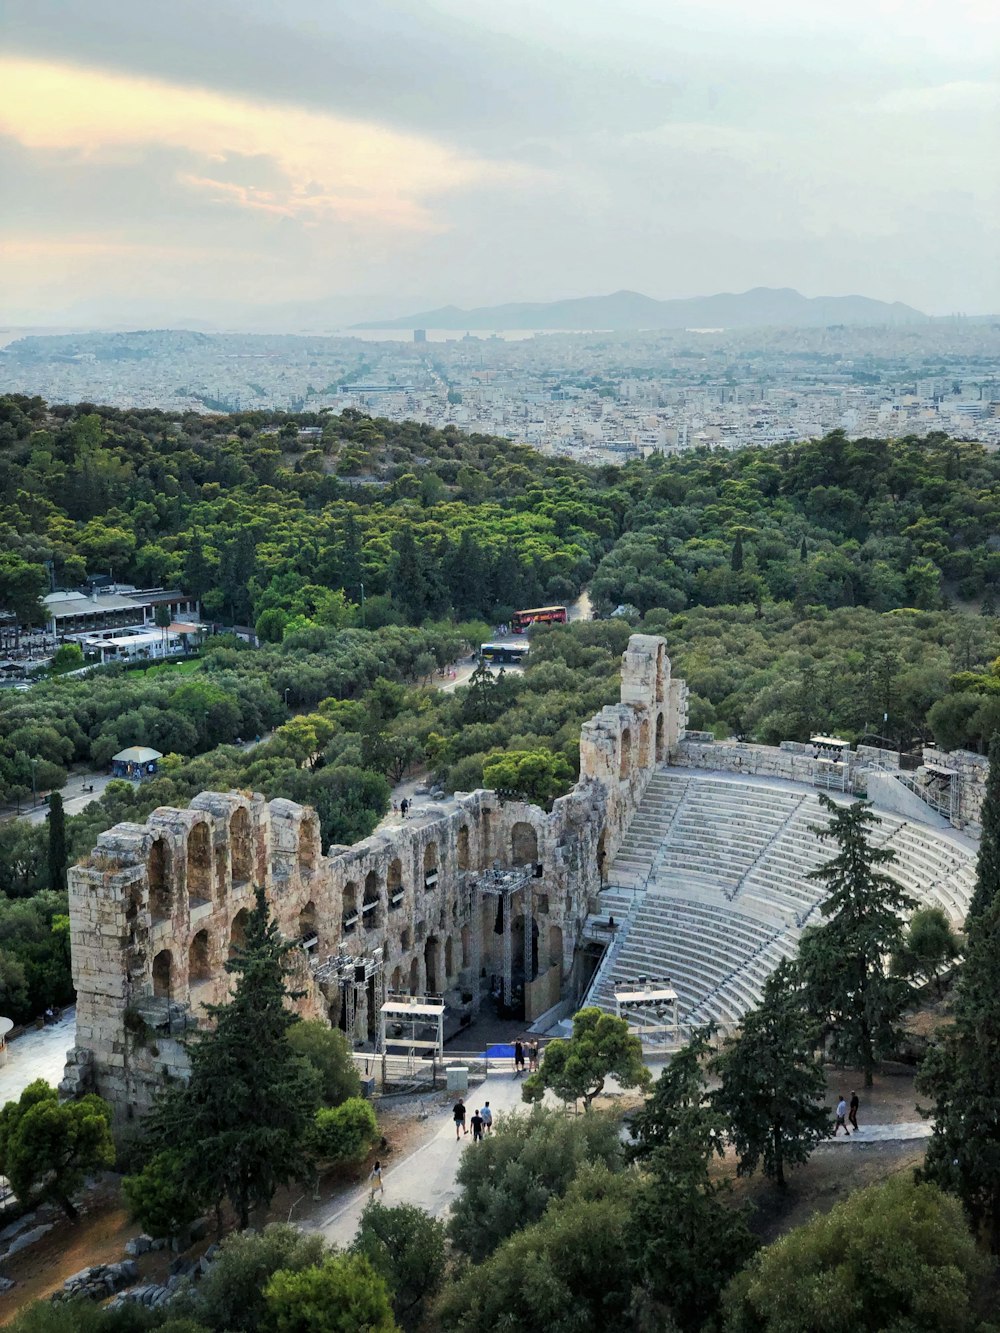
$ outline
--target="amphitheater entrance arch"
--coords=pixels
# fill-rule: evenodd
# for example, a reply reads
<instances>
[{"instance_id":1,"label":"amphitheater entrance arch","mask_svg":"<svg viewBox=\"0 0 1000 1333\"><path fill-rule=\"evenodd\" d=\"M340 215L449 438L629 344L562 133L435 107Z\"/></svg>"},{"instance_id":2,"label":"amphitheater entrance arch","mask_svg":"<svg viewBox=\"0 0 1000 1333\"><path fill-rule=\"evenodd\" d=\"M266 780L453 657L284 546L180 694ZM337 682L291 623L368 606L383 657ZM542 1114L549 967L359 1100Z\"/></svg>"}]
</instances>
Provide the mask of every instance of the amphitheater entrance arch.
<instances>
[{"instance_id":1,"label":"amphitheater entrance arch","mask_svg":"<svg viewBox=\"0 0 1000 1333\"><path fill-rule=\"evenodd\" d=\"M163 949L156 954L153 960L152 967L153 992L155 996L169 999L175 994L175 981L172 955L170 949Z\"/></svg>"},{"instance_id":2,"label":"amphitheater entrance arch","mask_svg":"<svg viewBox=\"0 0 1000 1333\"><path fill-rule=\"evenodd\" d=\"M234 811L230 824L230 841L232 864L232 879L234 886L241 886L249 883L252 878L252 835L249 815L245 807L240 806Z\"/></svg>"},{"instance_id":3,"label":"amphitheater entrance arch","mask_svg":"<svg viewBox=\"0 0 1000 1333\"><path fill-rule=\"evenodd\" d=\"M210 900L213 863L210 831L207 823L203 820L196 823L189 832L187 843L187 882L189 905Z\"/></svg>"},{"instance_id":4,"label":"amphitheater entrance arch","mask_svg":"<svg viewBox=\"0 0 1000 1333\"><path fill-rule=\"evenodd\" d=\"M513 825L511 837L512 865L521 865L538 862L538 845L537 832L532 824L525 822L517 822Z\"/></svg>"},{"instance_id":5,"label":"amphitheater entrance arch","mask_svg":"<svg viewBox=\"0 0 1000 1333\"><path fill-rule=\"evenodd\" d=\"M196 985L211 980L212 976L209 936L207 930L201 929L192 939L189 951L189 984Z\"/></svg>"},{"instance_id":6,"label":"amphitheater entrance arch","mask_svg":"<svg viewBox=\"0 0 1000 1333\"><path fill-rule=\"evenodd\" d=\"M666 759L665 750L665 725L663 712L659 712L657 715L655 735L655 757L657 762L662 762Z\"/></svg>"},{"instance_id":7,"label":"amphitheater entrance arch","mask_svg":"<svg viewBox=\"0 0 1000 1333\"><path fill-rule=\"evenodd\" d=\"M159 836L152 843L147 860L147 873L149 885L149 904L152 924L169 919L172 914L173 898L171 883L171 861L169 847L165 838Z\"/></svg>"}]
</instances>

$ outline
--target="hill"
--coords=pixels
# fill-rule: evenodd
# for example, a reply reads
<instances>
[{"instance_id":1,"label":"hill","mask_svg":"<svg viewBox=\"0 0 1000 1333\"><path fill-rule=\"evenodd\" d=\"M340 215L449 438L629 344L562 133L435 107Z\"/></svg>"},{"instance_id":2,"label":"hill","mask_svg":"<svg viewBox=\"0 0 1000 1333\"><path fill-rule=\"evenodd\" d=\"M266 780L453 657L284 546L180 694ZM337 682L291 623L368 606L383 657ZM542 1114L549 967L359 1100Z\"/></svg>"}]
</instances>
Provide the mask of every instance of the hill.
<instances>
[{"instance_id":1,"label":"hill","mask_svg":"<svg viewBox=\"0 0 1000 1333\"><path fill-rule=\"evenodd\" d=\"M612 330L708 328L747 328L767 326L818 327L834 324L878 324L926 321L927 315L900 302L888 303L861 296L807 298L793 289L756 288L740 294L724 293L698 298L659 301L636 292L621 291L605 296L586 297L545 303L515 303L465 310L453 305L388 320L357 324L355 328L385 329L418 327L451 330L501 331L517 329Z\"/></svg>"}]
</instances>

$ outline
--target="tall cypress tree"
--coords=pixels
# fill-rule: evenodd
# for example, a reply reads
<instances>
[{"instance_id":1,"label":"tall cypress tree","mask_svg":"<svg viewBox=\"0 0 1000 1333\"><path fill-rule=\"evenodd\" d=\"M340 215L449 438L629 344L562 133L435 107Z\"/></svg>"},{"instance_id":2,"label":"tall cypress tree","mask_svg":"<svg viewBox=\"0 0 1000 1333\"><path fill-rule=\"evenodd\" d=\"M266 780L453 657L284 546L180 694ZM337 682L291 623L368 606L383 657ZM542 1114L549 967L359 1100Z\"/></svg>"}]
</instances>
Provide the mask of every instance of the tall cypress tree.
<instances>
[{"instance_id":1,"label":"tall cypress tree","mask_svg":"<svg viewBox=\"0 0 1000 1333\"><path fill-rule=\"evenodd\" d=\"M996 899L1000 886L1000 733L994 733L989 744L989 767L981 819L982 830L977 860L976 884L967 915L967 922L983 914Z\"/></svg>"},{"instance_id":2,"label":"tall cypress tree","mask_svg":"<svg viewBox=\"0 0 1000 1333\"><path fill-rule=\"evenodd\" d=\"M863 1069L866 1087L872 1086L876 1064L894 1048L899 1036L899 1021L910 992L906 980L889 974L888 961L903 944L903 914L917 905L895 880L878 868L892 863L896 856L890 849L873 847L869 838L869 827L880 822L864 801L840 807L825 795L819 798L832 815L828 827L814 829L821 839L833 838L839 849L836 855L808 876L826 884L829 894L820 907L826 922L805 932L800 943L799 966L804 985L803 997L809 1012L831 1030L833 1054L844 1063L856 1063Z\"/></svg>"},{"instance_id":3,"label":"tall cypress tree","mask_svg":"<svg viewBox=\"0 0 1000 1333\"><path fill-rule=\"evenodd\" d=\"M956 991L955 1020L925 1061L918 1078L918 1090L933 1097L933 1132L926 1152L923 1175L961 1198L974 1226L996 1254L1000 1254L1000 1014L1000 898L995 898L981 913L967 923L966 954Z\"/></svg>"},{"instance_id":4,"label":"tall cypress tree","mask_svg":"<svg viewBox=\"0 0 1000 1333\"><path fill-rule=\"evenodd\" d=\"M805 1163L817 1143L830 1136L830 1114L825 1104L826 1082L821 1063L815 1056L816 1025L803 1010L800 984L793 964L784 960L766 982L760 1007L745 1016L740 1032L713 1064L722 1081L711 1097L728 1121L728 1131L738 1154L738 1175L751 1174L762 1161L764 1173L785 1189L784 1166Z\"/></svg>"},{"instance_id":5,"label":"tall cypress tree","mask_svg":"<svg viewBox=\"0 0 1000 1333\"><path fill-rule=\"evenodd\" d=\"M742 533L737 532L731 555L731 570L734 572L742 572L744 565L744 557Z\"/></svg>"},{"instance_id":6,"label":"tall cypress tree","mask_svg":"<svg viewBox=\"0 0 1000 1333\"><path fill-rule=\"evenodd\" d=\"M298 1020L286 1004L294 995L287 986L288 954L297 946L283 939L270 916L263 889L258 887L256 907L247 921L244 943L224 967L237 980L232 998L225 1004L206 1007L214 1026L200 1033L190 1047L191 1075L187 1085L168 1090L153 1112L152 1133L159 1147L180 1152L193 1194L219 1205L227 1197L244 1230L254 1209L267 1207L278 1187L306 1177L310 1168L309 1133L319 1101L318 1078L287 1041L288 1029Z\"/></svg>"},{"instance_id":7,"label":"tall cypress tree","mask_svg":"<svg viewBox=\"0 0 1000 1333\"><path fill-rule=\"evenodd\" d=\"M58 892L65 892L67 888L67 852L65 815L62 797L58 792L53 792L49 800L48 829L48 871L49 887Z\"/></svg>"}]
</instances>

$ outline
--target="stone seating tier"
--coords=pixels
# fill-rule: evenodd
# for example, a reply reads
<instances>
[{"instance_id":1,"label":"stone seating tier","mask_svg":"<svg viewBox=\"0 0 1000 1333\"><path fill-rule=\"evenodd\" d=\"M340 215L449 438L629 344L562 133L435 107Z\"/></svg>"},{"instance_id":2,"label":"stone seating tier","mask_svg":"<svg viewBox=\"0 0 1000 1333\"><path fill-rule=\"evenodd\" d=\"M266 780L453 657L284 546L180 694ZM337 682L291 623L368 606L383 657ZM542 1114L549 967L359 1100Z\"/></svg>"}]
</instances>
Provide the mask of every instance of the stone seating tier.
<instances>
[{"instance_id":1,"label":"stone seating tier","mask_svg":"<svg viewBox=\"0 0 1000 1333\"><path fill-rule=\"evenodd\" d=\"M734 1022L759 999L762 984L780 958L794 954L801 925L818 921L826 886L808 876L834 854L834 847L814 831L829 821L816 792L660 770L655 774L609 871L609 881L645 894L615 952L613 966L601 969L591 986L590 1000L614 1010L614 982L639 975L669 976L678 992L683 1021ZM957 925L964 919L975 878L973 852L946 835L893 814L878 812L882 822L871 832L874 843L892 848L898 859L887 869L920 905L940 905ZM628 907L609 908L616 917Z\"/></svg>"}]
</instances>

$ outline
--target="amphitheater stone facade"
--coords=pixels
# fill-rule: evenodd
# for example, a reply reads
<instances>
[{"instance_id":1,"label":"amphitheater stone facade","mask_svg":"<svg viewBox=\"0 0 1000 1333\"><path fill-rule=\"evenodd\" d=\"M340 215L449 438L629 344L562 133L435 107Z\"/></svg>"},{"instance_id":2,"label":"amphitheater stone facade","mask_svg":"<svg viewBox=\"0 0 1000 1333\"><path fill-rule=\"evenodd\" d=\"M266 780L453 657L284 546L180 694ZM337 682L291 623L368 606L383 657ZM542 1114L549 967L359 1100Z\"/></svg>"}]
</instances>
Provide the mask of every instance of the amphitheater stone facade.
<instances>
[{"instance_id":1,"label":"amphitheater stone facade","mask_svg":"<svg viewBox=\"0 0 1000 1333\"><path fill-rule=\"evenodd\" d=\"M656 766L676 754L686 728L686 688L671 672L664 639L633 634L622 660L621 703L606 707L581 729L581 780L550 812L479 789L349 847L321 848L319 824L312 809L250 793L201 793L186 810L159 808L142 824L122 823L101 835L91 856L69 872L73 972L77 993L77 1046L69 1055L63 1091L92 1087L111 1102L119 1122L147 1110L158 1087L188 1068L182 1034L204 1017L204 1006L224 1000L232 981L223 964L239 941L260 887L282 932L302 946L296 953L301 1013L344 1026L359 1042L373 1038L384 992L442 993L454 1007L472 1012L501 969L504 946L524 960L525 1011L529 1019L577 998L576 949L603 882ZM502 929L495 900L483 892L483 882L496 868L525 868Z\"/></svg>"}]
</instances>

